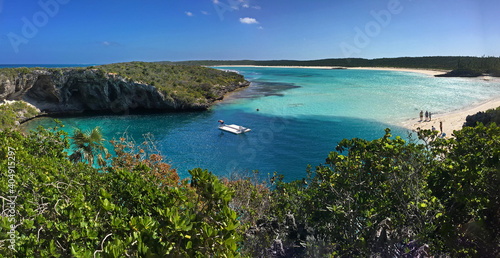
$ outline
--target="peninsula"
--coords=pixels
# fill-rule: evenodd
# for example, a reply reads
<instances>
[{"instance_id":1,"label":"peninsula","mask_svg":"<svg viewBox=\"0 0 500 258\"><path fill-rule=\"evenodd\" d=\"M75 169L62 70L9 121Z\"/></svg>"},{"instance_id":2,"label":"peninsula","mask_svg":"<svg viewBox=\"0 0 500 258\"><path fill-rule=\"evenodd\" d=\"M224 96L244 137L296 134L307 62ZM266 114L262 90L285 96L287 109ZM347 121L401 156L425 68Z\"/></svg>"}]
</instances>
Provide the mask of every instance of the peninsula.
<instances>
[{"instance_id":1,"label":"peninsula","mask_svg":"<svg viewBox=\"0 0 500 258\"><path fill-rule=\"evenodd\" d=\"M105 112L120 113L137 110L175 111L206 110L215 102L224 98L225 94L250 84L244 77L234 72L224 71L204 67L140 62L129 62L82 68L10 68L0 69L0 101L11 100L22 100L32 105L47 114L65 114L87 112Z\"/></svg>"}]
</instances>

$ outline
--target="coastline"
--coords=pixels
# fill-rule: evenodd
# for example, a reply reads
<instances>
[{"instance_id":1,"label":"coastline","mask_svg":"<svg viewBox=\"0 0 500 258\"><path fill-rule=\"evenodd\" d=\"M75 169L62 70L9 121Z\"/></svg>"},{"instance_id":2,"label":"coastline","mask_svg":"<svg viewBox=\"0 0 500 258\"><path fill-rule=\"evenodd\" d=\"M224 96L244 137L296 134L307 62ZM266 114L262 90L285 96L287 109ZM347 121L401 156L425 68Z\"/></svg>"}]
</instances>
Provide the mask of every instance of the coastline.
<instances>
[{"instance_id":1,"label":"coastline","mask_svg":"<svg viewBox=\"0 0 500 258\"><path fill-rule=\"evenodd\" d=\"M494 98L459 109L444 113L432 115L432 121L420 121L419 114L415 113L415 119L407 120L396 125L415 131L419 128L424 129L431 129L433 125L438 131L440 128L439 123L443 121L443 131L446 135L446 137L453 137L452 135L454 130L460 130L466 121L466 116L473 115L479 112L483 112L489 109L500 107L500 96L493 97ZM268 66L246 65L222 65L212 67L256 67L291 68L320 69L342 69L365 70L374 70L391 71L410 72L422 74L434 77L436 75L448 72L448 70L435 70L429 69L407 68L381 67L349 67L327 66ZM500 78L485 76L478 76L480 77L466 78L463 79L488 81L495 82L500 82Z\"/></svg>"},{"instance_id":2,"label":"coastline","mask_svg":"<svg viewBox=\"0 0 500 258\"><path fill-rule=\"evenodd\" d=\"M410 72L423 74L431 76L447 73L445 72L449 72L449 70L436 70L430 69L410 68L405 68L385 67L350 67L346 69L361 70L374 70L389 71Z\"/></svg>"},{"instance_id":3,"label":"coastline","mask_svg":"<svg viewBox=\"0 0 500 258\"><path fill-rule=\"evenodd\" d=\"M450 71L448 70L436 70L430 69L410 68L406 68L384 67L354 67L332 66L270 66L248 65L217 65L209 67L244 67L267 68L292 68L315 69L336 69L369 70L394 71L419 73L432 76L442 74Z\"/></svg>"},{"instance_id":4,"label":"coastline","mask_svg":"<svg viewBox=\"0 0 500 258\"><path fill-rule=\"evenodd\" d=\"M487 100L472 106L465 107L461 109L441 114L436 115L432 115L432 121L420 121L419 115L417 112L415 115L416 118L401 123L400 126L404 127L413 131L417 131L417 128L424 129L431 129L433 125L437 129L435 130L440 130L440 122L443 122L443 131L446 135L447 138L452 137L453 131L462 129L463 124L466 122L466 117L469 115L473 115L479 112L483 112L489 109L494 109L500 106L500 95L492 99Z\"/></svg>"}]
</instances>

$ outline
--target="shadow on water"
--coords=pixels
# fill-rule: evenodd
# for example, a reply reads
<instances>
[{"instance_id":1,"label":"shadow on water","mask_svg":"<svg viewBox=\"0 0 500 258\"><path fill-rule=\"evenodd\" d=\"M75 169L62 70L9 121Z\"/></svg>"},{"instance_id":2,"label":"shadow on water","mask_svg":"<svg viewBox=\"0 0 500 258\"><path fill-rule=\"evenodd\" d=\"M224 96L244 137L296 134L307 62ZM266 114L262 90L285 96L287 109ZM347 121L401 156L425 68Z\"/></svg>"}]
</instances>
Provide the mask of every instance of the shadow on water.
<instances>
[{"instance_id":1,"label":"shadow on water","mask_svg":"<svg viewBox=\"0 0 500 258\"><path fill-rule=\"evenodd\" d=\"M240 99L252 99L271 96L284 96L283 92L289 90L299 88L301 87L291 84L276 82L264 82L256 80L252 81L251 85L247 88L241 91L236 92L232 94L225 100Z\"/></svg>"}]
</instances>

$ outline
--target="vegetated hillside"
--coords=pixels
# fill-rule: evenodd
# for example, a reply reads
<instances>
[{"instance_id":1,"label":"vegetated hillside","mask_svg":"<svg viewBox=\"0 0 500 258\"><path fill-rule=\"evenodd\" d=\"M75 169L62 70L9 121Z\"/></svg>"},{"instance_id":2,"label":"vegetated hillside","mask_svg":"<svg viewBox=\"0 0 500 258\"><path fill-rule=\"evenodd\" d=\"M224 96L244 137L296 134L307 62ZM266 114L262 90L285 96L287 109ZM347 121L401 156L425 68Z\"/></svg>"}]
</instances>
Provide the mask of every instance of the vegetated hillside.
<instances>
[{"instance_id":1,"label":"vegetated hillside","mask_svg":"<svg viewBox=\"0 0 500 258\"><path fill-rule=\"evenodd\" d=\"M236 84L245 82L244 77L234 72L228 72L210 68L192 65L172 65L156 63L136 62L120 63L104 65L95 67L97 69L106 73L115 73L128 79L154 86L159 89L162 93L166 94L195 99L200 98L210 98L217 99L222 97L212 89L218 90L227 85Z\"/></svg>"},{"instance_id":2,"label":"vegetated hillside","mask_svg":"<svg viewBox=\"0 0 500 258\"><path fill-rule=\"evenodd\" d=\"M479 57L457 56L431 56L427 57L410 57L388 58L367 59L359 58L344 58L332 59L310 60L267 60L263 61L247 60L205 60L195 61L173 62L179 64L208 65L249 65L272 66L330 66L353 67L386 67L409 68L420 68L431 69L450 70L462 68L470 68L485 73L489 73L495 76L500 76L500 57Z\"/></svg>"},{"instance_id":3,"label":"vegetated hillside","mask_svg":"<svg viewBox=\"0 0 500 258\"><path fill-rule=\"evenodd\" d=\"M169 111L184 110L201 110L209 108L215 101L223 98L226 93L250 85L242 76L233 72L229 72L198 66L170 65L154 63L133 62L82 68L12 68L0 69L0 100L23 100L48 113L62 113L92 111L105 111L118 113L130 110L165 110Z\"/></svg>"},{"instance_id":4,"label":"vegetated hillside","mask_svg":"<svg viewBox=\"0 0 500 258\"><path fill-rule=\"evenodd\" d=\"M8 128L12 128L17 126L21 122L25 121L38 115L40 111L28 104L22 101L13 101L9 102L0 104L0 131Z\"/></svg>"}]
</instances>

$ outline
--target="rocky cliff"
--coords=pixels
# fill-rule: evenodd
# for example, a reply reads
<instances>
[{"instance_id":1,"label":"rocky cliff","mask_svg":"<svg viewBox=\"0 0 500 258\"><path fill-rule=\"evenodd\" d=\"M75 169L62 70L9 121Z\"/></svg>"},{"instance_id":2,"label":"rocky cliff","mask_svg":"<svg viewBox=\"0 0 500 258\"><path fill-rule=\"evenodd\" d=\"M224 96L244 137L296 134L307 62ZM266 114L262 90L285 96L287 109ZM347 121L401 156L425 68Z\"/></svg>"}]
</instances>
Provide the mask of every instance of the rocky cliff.
<instances>
[{"instance_id":1,"label":"rocky cliff","mask_svg":"<svg viewBox=\"0 0 500 258\"><path fill-rule=\"evenodd\" d=\"M201 110L209 108L215 101L223 98L226 93L249 85L248 81L231 82L226 85L202 85L207 92L206 97L187 98L183 96L178 96L175 91L160 90L154 86L121 76L115 73L110 73L99 69L81 68L63 68L59 69L27 69L23 72L9 71L10 73L0 71L0 100L23 100L35 106L43 112L49 113L74 113L86 111L100 111L120 113L132 110L164 110L168 111L185 110Z\"/></svg>"}]
</instances>

